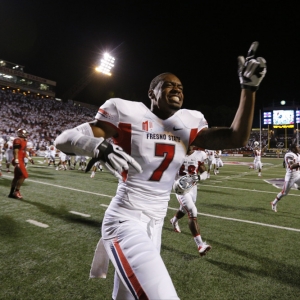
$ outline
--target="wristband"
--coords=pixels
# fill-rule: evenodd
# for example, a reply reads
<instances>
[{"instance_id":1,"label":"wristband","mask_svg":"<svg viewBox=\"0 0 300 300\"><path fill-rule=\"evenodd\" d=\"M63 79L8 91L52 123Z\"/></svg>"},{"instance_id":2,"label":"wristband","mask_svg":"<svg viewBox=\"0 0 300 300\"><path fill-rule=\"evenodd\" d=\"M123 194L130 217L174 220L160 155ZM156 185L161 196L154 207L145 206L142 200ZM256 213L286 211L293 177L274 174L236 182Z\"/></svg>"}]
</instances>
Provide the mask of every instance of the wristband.
<instances>
[{"instance_id":1,"label":"wristband","mask_svg":"<svg viewBox=\"0 0 300 300\"><path fill-rule=\"evenodd\" d=\"M14 162L16 163L14 164L19 164L19 160L17 159L16 158Z\"/></svg>"}]
</instances>

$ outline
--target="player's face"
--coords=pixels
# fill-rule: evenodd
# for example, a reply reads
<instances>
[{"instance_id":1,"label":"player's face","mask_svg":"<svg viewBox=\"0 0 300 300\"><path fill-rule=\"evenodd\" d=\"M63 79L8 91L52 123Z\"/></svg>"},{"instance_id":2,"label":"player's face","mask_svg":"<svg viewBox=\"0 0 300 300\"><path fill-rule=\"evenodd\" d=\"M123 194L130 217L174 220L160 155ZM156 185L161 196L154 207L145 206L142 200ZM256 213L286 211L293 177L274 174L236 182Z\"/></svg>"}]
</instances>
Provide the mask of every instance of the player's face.
<instances>
[{"instance_id":1,"label":"player's face","mask_svg":"<svg viewBox=\"0 0 300 300\"><path fill-rule=\"evenodd\" d=\"M182 107L184 97L183 92L183 87L179 79L174 75L168 74L158 83L154 90L150 91L152 94L152 101L154 98L153 108L155 113L159 115L163 115L168 117L172 115L178 110Z\"/></svg>"}]
</instances>

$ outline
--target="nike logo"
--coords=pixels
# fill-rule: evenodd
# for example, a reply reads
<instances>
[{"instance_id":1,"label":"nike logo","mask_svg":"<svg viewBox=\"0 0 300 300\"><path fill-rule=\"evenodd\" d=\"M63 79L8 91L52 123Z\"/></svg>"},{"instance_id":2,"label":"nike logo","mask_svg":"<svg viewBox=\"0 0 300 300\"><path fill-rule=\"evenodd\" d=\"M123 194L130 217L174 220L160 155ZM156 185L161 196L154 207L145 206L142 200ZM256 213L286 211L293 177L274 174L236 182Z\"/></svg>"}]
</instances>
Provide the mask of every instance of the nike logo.
<instances>
[{"instance_id":1,"label":"nike logo","mask_svg":"<svg viewBox=\"0 0 300 300\"><path fill-rule=\"evenodd\" d=\"M182 130L184 128L179 128L173 127L174 132L175 131Z\"/></svg>"},{"instance_id":2,"label":"nike logo","mask_svg":"<svg viewBox=\"0 0 300 300\"><path fill-rule=\"evenodd\" d=\"M119 219L119 223L122 223L126 221L127 220L120 221Z\"/></svg>"}]
</instances>

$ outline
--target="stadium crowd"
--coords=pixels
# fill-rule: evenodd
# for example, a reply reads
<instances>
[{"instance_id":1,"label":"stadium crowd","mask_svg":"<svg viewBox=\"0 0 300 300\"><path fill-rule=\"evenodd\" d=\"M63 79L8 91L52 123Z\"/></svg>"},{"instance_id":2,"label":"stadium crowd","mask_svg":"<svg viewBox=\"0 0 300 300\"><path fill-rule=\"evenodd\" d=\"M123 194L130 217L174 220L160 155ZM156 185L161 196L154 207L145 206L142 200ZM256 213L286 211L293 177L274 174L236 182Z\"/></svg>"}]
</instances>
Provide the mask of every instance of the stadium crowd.
<instances>
[{"instance_id":1,"label":"stadium crowd","mask_svg":"<svg viewBox=\"0 0 300 300\"><path fill-rule=\"evenodd\" d=\"M0 136L7 140L11 136L15 136L16 132L20 127L25 128L30 134L27 141L32 142L34 150L45 150L46 146L53 143L56 137L64 130L77 125L85 120L89 119L93 120L95 115L95 109L92 109L52 99L42 98L35 95L26 95L19 93L15 93L9 90L0 90Z\"/></svg>"},{"instance_id":2,"label":"stadium crowd","mask_svg":"<svg viewBox=\"0 0 300 300\"><path fill-rule=\"evenodd\" d=\"M90 108L76 105L60 101L53 99L43 98L36 95L25 95L21 93L15 93L10 90L0 90L0 104L1 108L0 115L0 135L4 140L8 140L10 136L14 136L19 127L25 128L30 134L27 142L31 142L35 151L46 150L46 145L52 145L56 137L63 131L79 124L90 118L92 120L94 119L97 107ZM253 131L250 136L249 141L247 146L236 150L247 151L252 151L254 141L259 141L259 132ZM267 131L262 134L262 146L267 145Z\"/></svg>"}]
</instances>

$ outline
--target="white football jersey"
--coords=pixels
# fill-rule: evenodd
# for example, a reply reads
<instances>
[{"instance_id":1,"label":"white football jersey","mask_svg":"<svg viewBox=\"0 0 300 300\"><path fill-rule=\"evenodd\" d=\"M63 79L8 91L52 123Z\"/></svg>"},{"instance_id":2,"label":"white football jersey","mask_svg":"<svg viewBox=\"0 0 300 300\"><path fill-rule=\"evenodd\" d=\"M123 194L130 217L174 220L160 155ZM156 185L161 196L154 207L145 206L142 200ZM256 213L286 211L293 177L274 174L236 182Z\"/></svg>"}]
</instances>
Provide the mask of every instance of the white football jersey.
<instances>
[{"instance_id":1,"label":"white football jersey","mask_svg":"<svg viewBox=\"0 0 300 300\"><path fill-rule=\"evenodd\" d=\"M215 150L207 150L209 149L206 150L208 161L209 164L214 164L216 163L215 156Z\"/></svg>"},{"instance_id":2,"label":"white football jersey","mask_svg":"<svg viewBox=\"0 0 300 300\"><path fill-rule=\"evenodd\" d=\"M117 194L122 195L123 198L128 198L129 204L138 209L144 209L147 201L147 212L154 208L157 214L161 213L164 215L167 208L167 204L175 177L185 157L188 148L195 138L200 130L207 127L207 123L202 113L195 111L183 109L179 110L172 116L165 120L160 119L147 108L143 103L129 101L117 98L113 98L106 101L99 109L95 119L110 123L116 127L118 131L118 137L114 139L114 143L122 147L124 151L132 156L141 166L143 170L141 174L130 166L126 182L119 182L118 190Z\"/></svg>"},{"instance_id":3,"label":"white football jersey","mask_svg":"<svg viewBox=\"0 0 300 300\"><path fill-rule=\"evenodd\" d=\"M261 150L259 149L255 149L254 151L253 149L254 157L255 157L254 160L257 161L261 161Z\"/></svg>"},{"instance_id":4,"label":"white football jersey","mask_svg":"<svg viewBox=\"0 0 300 300\"><path fill-rule=\"evenodd\" d=\"M294 153L290 151L286 153L284 158L286 167L286 172L291 174L300 173L299 168L290 170L289 166L292 164L296 163L300 163L300 155Z\"/></svg>"},{"instance_id":5,"label":"white football jersey","mask_svg":"<svg viewBox=\"0 0 300 300\"><path fill-rule=\"evenodd\" d=\"M191 154L186 156L183 163L178 172L179 177L182 176L189 174L189 175L198 174L200 165L203 164L206 158L206 154L204 151L200 151L196 150Z\"/></svg>"}]
</instances>

